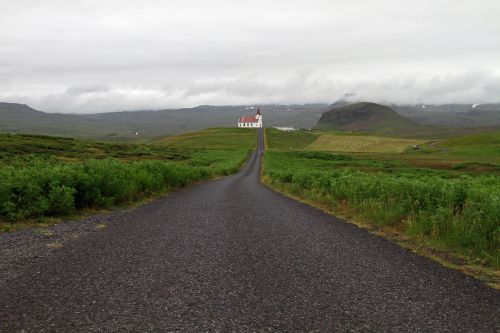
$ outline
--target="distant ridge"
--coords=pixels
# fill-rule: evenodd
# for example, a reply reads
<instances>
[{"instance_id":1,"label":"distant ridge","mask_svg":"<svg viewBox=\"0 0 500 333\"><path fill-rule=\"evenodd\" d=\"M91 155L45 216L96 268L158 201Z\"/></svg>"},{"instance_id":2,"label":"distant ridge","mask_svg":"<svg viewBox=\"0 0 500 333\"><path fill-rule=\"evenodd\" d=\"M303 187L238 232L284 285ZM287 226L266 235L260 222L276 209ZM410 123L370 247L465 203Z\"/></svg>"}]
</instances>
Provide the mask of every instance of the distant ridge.
<instances>
[{"instance_id":1,"label":"distant ridge","mask_svg":"<svg viewBox=\"0 0 500 333\"><path fill-rule=\"evenodd\" d=\"M346 101L339 101L329 106L325 104L283 105L270 104L225 106L213 106L207 105L190 108L115 112L92 114L72 114L48 113L36 110L25 104L0 102L0 132L50 135L113 141L146 140L207 128L236 126L237 119L253 108L260 107L264 114L266 127L274 126L304 128L316 127L326 129L368 131L403 137L442 137L496 130L500 128L500 104L465 105L460 104L434 105L426 105L425 109L420 105L383 105L367 102L350 104Z\"/></svg>"},{"instance_id":2,"label":"distant ridge","mask_svg":"<svg viewBox=\"0 0 500 333\"><path fill-rule=\"evenodd\" d=\"M316 127L320 129L345 130L348 131L383 131L396 128L406 128L420 126L415 122L402 116L389 107L375 103L367 102L361 102L359 103L351 104L338 107L335 105L330 109L322 114Z\"/></svg>"},{"instance_id":3,"label":"distant ridge","mask_svg":"<svg viewBox=\"0 0 500 333\"><path fill-rule=\"evenodd\" d=\"M410 119L423 124L456 127L471 127L500 126L500 104L488 103L490 104L446 104L438 105L428 104L406 105L394 105L396 104L387 105L403 116Z\"/></svg>"},{"instance_id":4,"label":"distant ridge","mask_svg":"<svg viewBox=\"0 0 500 333\"><path fill-rule=\"evenodd\" d=\"M150 139L184 132L216 127L235 127L239 117L248 113L249 109L259 107L264 112L267 126L286 126L302 128L312 128L328 105L325 104L287 105L265 105L213 106L205 105L192 108L156 110L128 111L91 114L72 114L50 113L41 112L23 104L0 102L0 132L53 135L116 141Z\"/></svg>"},{"instance_id":5,"label":"distant ridge","mask_svg":"<svg viewBox=\"0 0 500 333\"><path fill-rule=\"evenodd\" d=\"M27 114L25 113L32 114L43 114L43 112L34 109L25 104L11 103L4 102L0 102L0 116L6 115L15 112L19 114Z\"/></svg>"}]
</instances>

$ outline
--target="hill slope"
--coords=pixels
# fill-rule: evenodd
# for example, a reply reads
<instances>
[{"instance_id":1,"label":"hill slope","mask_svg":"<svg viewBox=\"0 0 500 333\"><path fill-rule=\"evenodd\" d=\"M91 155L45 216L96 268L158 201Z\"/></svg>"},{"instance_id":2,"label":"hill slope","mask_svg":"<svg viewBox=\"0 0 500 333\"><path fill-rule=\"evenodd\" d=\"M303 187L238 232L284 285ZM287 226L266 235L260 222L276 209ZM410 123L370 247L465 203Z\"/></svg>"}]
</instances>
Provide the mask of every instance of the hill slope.
<instances>
[{"instance_id":1,"label":"hill slope","mask_svg":"<svg viewBox=\"0 0 500 333\"><path fill-rule=\"evenodd\" d=\"M354 131L383 131L394 128L406 128L420 126L411 120L400 115L390 108L379 104L367 102L362 102L339 107L335 107L322 114L316 127L320 129L345 130Z\"/></svg>"},{"instance_id":2,"label":"hill slope","mask_svg":"<svg viewBox=\"0 0 500 333\"><path fill-rule=\"evenodd\" d=\"M101 131L105 125L97 119L82 115L47 113L36 110L24 104L10 103L4 103L0 102L0 132L53 135L63 136L94 137L103 136L105 132Z\"/></svg>"},{"instance_id":3,"label":"hill slope","mask_svg":"<svg viewBox=\"0 0 500 333\"><path fill-rule=\"evenodd\" d=\"M95 114L64 114L40 112L25 105L12 103L0 103L0 132L53 135L114 140L149 139L161 136L208 128L225 126L230 127L236 126L237 119L246 114L254 114L257 106L200 106L192 108L114 112ZM309 104L307 105L260 105L266 126L289 126L310 128L314 126L323 111L327 108L327 104Z\"/></svg>"}]
</instances>

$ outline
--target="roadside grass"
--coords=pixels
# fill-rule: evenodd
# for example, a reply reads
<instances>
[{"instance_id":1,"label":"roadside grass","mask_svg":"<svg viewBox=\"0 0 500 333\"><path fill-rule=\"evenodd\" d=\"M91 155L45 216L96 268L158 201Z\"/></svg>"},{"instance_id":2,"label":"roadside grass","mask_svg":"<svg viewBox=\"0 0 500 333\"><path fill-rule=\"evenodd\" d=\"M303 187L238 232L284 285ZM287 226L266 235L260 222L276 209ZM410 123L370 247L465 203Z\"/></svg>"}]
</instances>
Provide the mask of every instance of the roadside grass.
<instances>
[{"instance_id":1,"label":"roadside grass","mask_svg":"<svg viewBox=\"0 0 500 333\"><path fill-rule=\"evenodd\" d=\"M22 226L44 225L48 218L67 216L72 218L77 214L88 210L105 209L115 206L127 205L198 181L231 174L239 169L255 145L256 131L247 131L239 129L239 133L229 129L211 129L198 136L196 141L173 140L176 144L117 144L77 140L68 138L57 138L42 136L18 135L4 135L0 144L2 148L0 156L0 231L9 231L18 229ZM196 143L204 140L212 147L221 147L221 142L230 142L230 149L202 149Z\"/></svg>"},{"instance_id":2,"label":"roadside grass","mask_svg":"<svg viewBox=\"0 0 500 333\"><path fill-rule=\"evenodd\" d=\"M335 213L363 223L389 234L398 234L413 243L426 248L428 252L450 253L454 258L463 258L463 262L493 270L497 284L500 265L500 176L496 171L498 155L488 153L495 148L497 134L481 134L477 142L473 137L457 138L435 142L423 151L408 150L398 153L386 153L334 152L306 150L309 146L295 150L281 149L286 143L272 144L278 140L286 140L286 134L277 136L267 130L269 148L264 157L263 179L266 184L280 191L324 207ZM463 146L474 146L483 153L472 156ZM448 151L442 152L443 147L454 149L455 155L446 159ZM481 156L480 162L475 162L474 156Z\"/></svg>"}]
</instances>

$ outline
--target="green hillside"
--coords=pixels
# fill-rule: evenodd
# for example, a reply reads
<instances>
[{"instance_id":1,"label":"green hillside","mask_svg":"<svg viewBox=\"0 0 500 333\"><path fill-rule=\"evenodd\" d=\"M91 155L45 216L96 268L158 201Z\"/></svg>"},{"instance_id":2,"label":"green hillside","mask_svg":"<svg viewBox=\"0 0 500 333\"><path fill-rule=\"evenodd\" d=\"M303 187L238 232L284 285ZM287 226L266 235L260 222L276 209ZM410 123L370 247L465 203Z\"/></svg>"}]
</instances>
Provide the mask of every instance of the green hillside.
<instances>
[{"instance_id":1,"label":"green hillside","mask_svg":"<svg viewBox=\"0 0 500 333\"><path fill-rule=\"evenodd\" d=\"M307 130L293 131L288 132L272 128L266 128L267 147L277 149L302 149L316 140L319 135L323 134L323 132L315 130L311 131Z\"/></svg>"},{"instance_id":2,"label":"green hillside","mask_svg":"<svg viewBox=\"0 0 500 333\"><path fill-rule=\"evenodd\" d=\"M484 167L490 164L500 164L500 131L489 132L462 136L439 140L434 140L422 145L420 151L416 151L411 155L420 155L422 160L430 157L439 158L443 160L461 160L465 163L469 163L469 168L473 166L471 163L475 163L477 167Z\"/></svg>"},{"instance_id":3,"label":"green hillside","mask_svg":"<svg viewBox=\"0 0 500 333\"><path fill-rule=\"evenodd\" d=\"M212 128L199 131L190 132L157 140L154 142L158 145L177 148L178 149L248 149L248 147L255 147L257 140L257 133L254 129L231 128Z\"/></svg>"}]
</instances>

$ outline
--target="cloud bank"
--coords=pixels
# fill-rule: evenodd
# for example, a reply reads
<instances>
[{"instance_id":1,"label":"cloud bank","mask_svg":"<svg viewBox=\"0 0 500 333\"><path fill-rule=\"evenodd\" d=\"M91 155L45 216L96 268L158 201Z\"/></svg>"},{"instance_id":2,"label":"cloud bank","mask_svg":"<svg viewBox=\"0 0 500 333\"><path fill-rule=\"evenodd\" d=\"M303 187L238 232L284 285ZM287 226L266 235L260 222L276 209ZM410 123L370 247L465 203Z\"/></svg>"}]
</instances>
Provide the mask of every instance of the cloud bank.
<instances>
[{"instance_id":1,"label":"cloud bank","mask_svg":"<svg viewBox=\"0 0 500 333\"><path fill-rule=\"evenodd\" d=\"M332 102L348 93L355 93L359 99L383 102L408 103L479 103L500 101L500 22L496 16L500 9L500 2L484 0L461 2L446 0L404 2L392 0L370 1L325 0L299 1L183 1L89 0L85 2L19 0L0 3L0 100L25 103L49 112L74 112L85 113L124 110L188 107L204 104L225 105L231 104Z\"/></svg>"}]
</instances>

